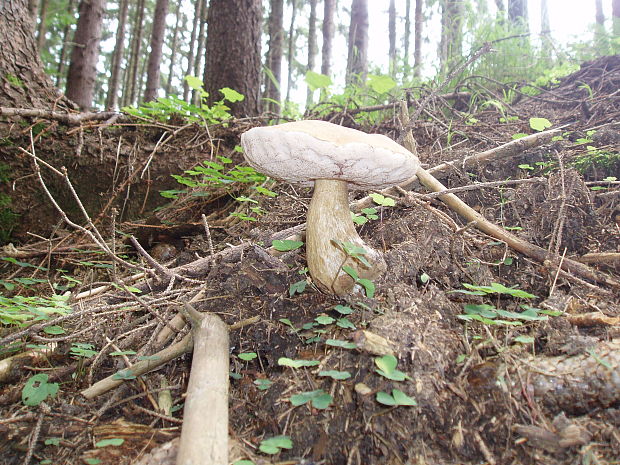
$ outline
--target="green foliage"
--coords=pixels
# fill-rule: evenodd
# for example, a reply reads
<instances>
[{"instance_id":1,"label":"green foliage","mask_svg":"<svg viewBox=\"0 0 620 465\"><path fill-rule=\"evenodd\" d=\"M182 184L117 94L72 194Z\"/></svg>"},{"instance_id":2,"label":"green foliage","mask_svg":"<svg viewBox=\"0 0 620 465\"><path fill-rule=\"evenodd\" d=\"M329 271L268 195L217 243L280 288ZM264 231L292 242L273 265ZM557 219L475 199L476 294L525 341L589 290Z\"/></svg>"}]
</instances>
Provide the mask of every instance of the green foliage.
<instances>
[{"instance_id":1,"label":"green foliage","mask_svg":"<svg viewBox=\"0 0 620 465\"><path fill-rule=\"evenodd\" d=\"M124 439L120 438L110 438L108 439L104 439L99 441L95 443L95 447L99 448L111 446L119 446L123 444L124 443Z\"/></svg>"},{"instance_id":2,"label":"green foliage","mask_svg":"<svg viewBox=\"0 0 620 465\"><path fill-rule=\"evenodd\" d=\"M279 251L288 251L295 250L299 248L304 244L302 241L284 240L272 240L272 247Z\"/></svg>"},{"instance_id":3,"label":"green foliage","mask_svg":"<svg viewBox=\"0 0 620 465\"><path fill-rule=\"evenodd\" d=\"M33 296L29 297L21 296L7 297L0 295L0 323L6 325L12 325L23 326L31 322L38 321L45 321L56 315L66 315L72 312L71 306L67 303L69 296L53 295L49 297L41 296ZM10 282L2 281L5 287L10 286ZM25 282L30 282L30 279ZM47 283L47 280L42 281Z\"/></svg>"},{"instance_id":4,"label":"green foliage","mask_svg":"<svg viewBox=\"0 0 620 465\"><path fill-rule=\"evenodd\" d=\"M292 440L287 436L277 436L262 440L260 444L259 449L263 453L271 455L279 453L283 449L291 449L293 446Z\"/></svg>"},{"instance_id":5,"label":"green foliage","mask_svg":"<svg viewBox=\"0 0 620 465\"><path fill-rule=\"evenodd\" d=\"M350 378L351 374L347 371L327 370L328 371L323 371L319 372L318 376L329 377L335 380L345 380Z\"/></svg>"},{"instance_id":6,"label":"green foliage","mask_svg":"<svg viewBox=\"0 0 620 465\"><path fill-rule=\"evenodd\" d=\"M469 283L462 283L466 290L456 290L451 292L453 292L479 296L485 296L489 294L502 294L514 297L531 299L537 296L515 288L509 288L499 283L492 282L489 286L467 284Z\"/></svg>"},{"instance_id":7,"label":"green foliage","mask_svg":"<svg viewBox=\"0 0 620 465\"><path fill-rule=\"evenodd\" d=\"M357 345L354 343L347 341L340 340L334 339L327 339L324 344L331 346L346 349L356 349Z\"/></svg>"},{"instance_id":8,"label":"green foliage","mask_svg":"<svg viewBox=\"0 0 620 465\"><path fill-rule=\"evenodd\" d=\"M355 282L355 283L361 285L364 289L368 298L373 298L375 291L375 284L371 280L364 278L360 278L356 271L351 267L344 265L341 270L345 271Z\"/></svg>"},{"instance_id":9,"label":"green foliage","mask_svg":"<svg viewBox=\"0 0 620 465\"><path fill-rule=\"evenodd\" d=\"M588 145L585 153L579 155L572 160L571 165L581 173L587 175L591 175L596 174L600 176L613 175L620 172L620 152L616 152L604 149L600 149L594 146Z\"/></svg>"},{"instance_id":10,"label":"green foliage","mask_svg":"<svg viewBox=\"0 0 620 465\"><path fill-rule=\"evenodd\" d=\"M255 359L256 357L257 359L257 354L254 352L250 352L246 353L242 353L238 354L239 359L243 360L244 361L250 361Z\"/></svg>"},{"instance_id":11,"label":"green foliage","mask_svg":"<svg viewBox=\"0 0 620 465\"><path fill-rule=\"evenodd\" d=\"M290 401L293 406L298 406L303 405L310 402L314 408L319 409L325 409L329 407L333 401L333 397L321 389L313 391L305 392L291 396Z\"/></svg>"},{"instance_id":12,"label":"green foliage","mask_svg":"<svg viewBox=\"0 0 620 465\"><path fill-rule=\"evenodd\" d=\"M310 360L294 360L286 357L282 357L278 359L278 365L292 368L311 367L319 365L320 361Z\"/></svg>"},{"instance_id":13,"label":"green foliage","mask_svg":"<svg viewBox=\"0 0 620 465\"><path fill-rule=\"evenodd\" d=\"M397 363L398 363L396 357L392 355L387 355L375 358L374 360L377 367L376 372L382 376L388 379L395 381L403 381L406 379L410 380L410 377L403 372L396 369Z\"/></svg>"},{"instance_id":14,"label":"green foliage","mask_svg":"<svg viewBox=\"0 0 620 465\"><path fill-rule=\"evenodd\" d=\"M85 343L81 343L73 342L70 351L70 355L80 358L90 358L97 354L97 352L94 348L94 344Z\"/></svg>"},{"instance_id":15,"label":"green foliage","mask_svg":"<svg viewBox=\"0 0 620 465\"><path fill-rule=\"evenodd\" d=\"M416 406L417 402L412 398L408 396L404 393L397 389L393 389L391 395L385 392L381 391L376 394L376 400L380 403L389 406Z\"/></svg>"},{"instance_id":16,"label":"green foliage","mask_svg":"<svg viewBox=\"0 0 620 465\"><path fill-rule=\"evenodd\" d=\"M22 389L22 401L25 406L36 406L47 399L49 397L54 397L57 393L59 389L58 383L48 383L49 378L47 374L40 373L29 378Z\"/></svg>"}]
</instances>

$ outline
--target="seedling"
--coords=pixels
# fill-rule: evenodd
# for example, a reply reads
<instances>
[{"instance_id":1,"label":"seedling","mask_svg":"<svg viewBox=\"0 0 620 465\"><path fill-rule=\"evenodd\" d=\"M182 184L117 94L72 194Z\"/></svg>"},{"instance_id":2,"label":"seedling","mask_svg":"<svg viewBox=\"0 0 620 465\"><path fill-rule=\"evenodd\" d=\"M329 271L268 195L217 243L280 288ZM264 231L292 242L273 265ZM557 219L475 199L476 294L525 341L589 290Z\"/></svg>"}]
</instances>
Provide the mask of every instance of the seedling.
<instances>
[{"instance_id":1,"label":"seedling","mask_svg":"<svg viewBox=\"0 0 620 465\"><path fill-rule=\"evenodd\" d=\"M340 340L334 339L326 339L325 344L330 346L337 347L345 349L353 349L357 348L357 344L347 341Z\"/></svg>"},{"instance_id":2,"label":"seedling","mask_svg":"<svg viewBox=\"0 0 620 465\"><path fill-rule=\"evenodd\" d=\"M328 408L331 404L333 400L332 395L327 394L324 390L321 389L313 391L305 392L291 396L290 401L293 406L298 406L311 402L312 406L317 409L324 409Z\"/></svg>"},{"instance_id":3,"label":"seedling","mask_svg":"<svg viewBox=\"0 0 620 465\"><path fill-rule=\"evenodd\" d=\"M387 355L375 358L375 364L377 367L376 372L382 376L388 379L395 381L404 381L405 379L410 380L411 378L403 372L396 369L397 363L398 363L396 357L392 355Z\"/></svg>"},{"instance_id":4,"label":"seedling","mask_svg":"<svg viewBox=\"0 0 620 465\"><path fill-rule=\"evenodd\" d=\"M284 252L298 249L304 244L302 241L284 240L272 240L272 247L277 250Z\"/></svg>"},{"instance_id":5,"label":"seedling","mask_svg":"<svg viewBox=\"0 0 620 465\"><path fill-rule=\"evenodd\" d=\"M548 119L544 118L538 118L534 117L529 120L530 127L536 131L543 131L548 128L552 126L552 124Z\"/></svg>"},{"instance_id":6,"label":"seedling","mask_svg":"<svg viewBox=\"0 0 620 465\"><path fill-rule=\"evenodd\" d=\"M360 225L366 224L370 220L375 220L379 218L377 214L377 210L374 208L363 208L360 215L351 212L352 219L355 224Z\"/></svg>"},{"instance_id":7,"label":"seedling","mask_svg":"<svg viewBox=\"0 0 620 465\"><path fill-rule=\"evenodd\" d=\"M404 393L397 389L393 389L391 395L383 391L377 392L376 396L376 400L380 403L389 406L416 406L417 402L412 398L408 396Z\"/></svg>"},{"instance_id":8,"label":"seedling","mask_svg":"<svg viewBox=\"0 0 620 465\"><path fill-rule=\"evenodd\" d=\"M395 200L389 197L386 197L381 194L376 193L372 193L369 195L371 198L377 205L386 207L395 206Z\"/></svg>"},{"instance_id":9,"label":"seedling","mask_svg":"<svg viewBox=\"0 0 620 465\"><path fill-rule=\"evenodd\" d=\"M95 447L99 448L111 446L119 446L123 444L124 443L124 439L120 438L110 438L108 439L104 439L99 441L95 443Z\"/></svg>"},{"instance_id":10,"label":"seedling","mask_svg":"<svg viewBox=\"0 0 620 465\"><path fill-rule=\"evenodd\" d=\"M242 353L238 354L238 358L244 361L250 361L255 359L256 357L257 359L257 354L254 352L250 352L248 353Z\"/></svg>"},{"instance_id":11,"label":"seedling","mask_svg":"<svg viewBox=\"0 0 620 465\"><path fill-rule=\"evenodd\" d=\"M27 381L22 390L22 402L27 406L37 406L49 397L54 397L57 393L59 389L59 383L48 383L49 378L47 374L40 373L32 376Z\"/></svg>"},{"instance_id":12,"label":"seedling","mask_svg":"<svg viewBox=\"0 0 620 465\"><path fill-rule=\"evenodd\" d=\"M289 436L276 436L271 438L262 440L260 444L259 449L263 453L271 455L279 453L283 449L292 449L293 445L292 441Z\"/></svg>"},{"instance_id":13,"label":"seedling","mask_svg":"<svg viewBox=\"0 0 620 465\"><path fill-rule=\"evenodd\" d=\"M89 358L97 354L97 351L93 350L94 349L94 345L86 343L73 343L70 350L70 355L80 358Z\"/></svg>"},{"instance_id":14,"label":"seedling","mask_svg":"<svg viewBox=\"0 0 620 465\"><path fill-rule=\"evenodd\" d=\"M259 378L254 381L254 383L260 391L265 390L266 390L270 388L273 383L270 379Z\"/></svg>"},{"instance_id":15,"label":"seedling","mask_svg":"<svg viewBox=\"0 0 620 465\"><path fill-rule=\"evenodd\" d=\"M345 380L350 378L351 374L347 371L327 370L329 371L323 371L319 372L318 376L329 377L330 377L335 380Z\"/></svg>"},{"instance_id":16,"label":"seedling","mask_svg":"<svg viewBox=\"0 0 620 465\"><path fill-rule=\"evenodd\" d=\"M310 360L298 360L300 359L294 360L286 357L282 357L278 359L278 365L297 369L298 368L307 367L311 367L319 365L320 361Z\"/></svg>"},{"instance_id":17,"label":"seedling","mask_svg":"<svg viewBox=\"0 0 620 465\"><path fill-rule=\"evenodd\" d=\"M375 291L375 284L371 280L364 278L360 278L356 271L351 267L347 266L343 266L342 269L348 274L352 277L356 284L361 285L365 290L367 298L373 298Z\"/></svg>"}]
</instances>

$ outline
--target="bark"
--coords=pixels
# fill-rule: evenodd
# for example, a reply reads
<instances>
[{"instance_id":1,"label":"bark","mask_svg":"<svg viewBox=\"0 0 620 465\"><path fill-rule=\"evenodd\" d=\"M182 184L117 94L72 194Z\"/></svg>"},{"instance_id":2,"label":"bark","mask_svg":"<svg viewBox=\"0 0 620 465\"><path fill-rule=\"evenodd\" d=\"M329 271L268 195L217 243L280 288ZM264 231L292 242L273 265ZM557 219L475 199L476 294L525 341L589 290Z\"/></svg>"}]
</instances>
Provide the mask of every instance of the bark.
<instances>
[{"instance_id":1,"label":"bark","mask_svg":"<svg viewBox=\"0 0 620 465\"><path fill-rule=\"evenodd\" d=\"M529 29L528 20L528 9L527 0L508 0L508 18L511 24L515 26L521 27L527 30Z\"/></svg>"},{"instance_id":2,"label":"bark","mask_svg":"<svg viewBox=\"0 0 620 465\"><path fill-rule=\"evenodd\" d=\"M292 7L291 20L288 33L288 41L287 60L288 64L287 83L287 92L285 100L288 102L290 101L290 96L293 85L293 64L295 60L294 54L294 50L295 44L297 38L297 34L295 28L295 23L297 12L297 4L298 0L292 0L291 3Z\"/></svg>"},{"instance_id":3,"label":"bark","mask_svg":"<svg viewBox=\"0 0 620 465\"><path fill-rule=\"evenodd\" d=\"M128 10L129 0L120 0L119 23L116 35L116 42L112 57L111 74L108 86L108 92L106 102L106 110L115 110L118 106L118 95L121 73L121 63L124 52L124 47Z\"/></svg>"},{"instance_id":4,"label":"bark","mask_svg":"<svg viewBox=\"0 0 620 465\"><path fill-rule=\"evenodd\" d=\"M346 81L348 84L356 82L364 83L368 69L368 62L367 58L368 52L368 7L367 0L352 0L351 13L348 41L348 51Z\"/></svg>"},{"instance_id":5,"label":"bark","mask_svg":"<svg viewBox=\"0 0 620 465\"><path fill-rule=\"evenodd\" d=\"M410 69L409 66L410 39L411 31L411 15L410 17L411 9L411 0L406 0L405 15L405 21L404 44L404 77L406 80L409 76Z\"/></svg>"},{"instance_id":6,"label":"bark","mask_svg":"<svg viewBox=\"0 0 620 465\"><path fill-rule=\"evenodd\" d=\"M544 36L550 36L550 22L549 17L548 0L541 0L541 34Z\"/></svg>"},{"instance_id":7,"label":"bark","mask_svg":"<svg viewBox=\"0 0 620 465\"><path fill-rule=\"evenodd\" d=\"M317 52L316 16L317 0L310 0L310 13L308 35L308 52L307 71L313 70L315 63L315 59ZM313 104L313 93L308 86L307 95L306 108Z\"/></svg>"},{"instance_id":8,"label":"bark","mask_svg":"<svg viewBox=\"0 0 620 465\"><path fill-rule=\"evenodd\" d=\"M138 0L135 13L132 30L131 47L131 51L128 66L128 71L126 75L123 97L123 106L127 106L136 103L136 83L138 76L138 68L143 32L143 23L145 4L145 0Z\"/></svg>"},{"instance_id":9,"label":"bark","mask_svg":"<svg viewBox=\"0 0 620 465\"><path fill-rule=\"evenodd\" d=\"M3 42L0 50L0 106L26 108L51 108L60 95L45 72L40 59L33 32L34 26L28 11L29 3L25 0L14 0L2 3L2 11L0 15L0 31L2 31Z\"/></svg>"},{"instance_id":10,"label":"bark","mask_svg":"<svg viewBox=\"0 0 620 465\"><path fill-rule=\"evenodd\" d=\"M45 44L47 28L47 20L48 0L42 0L40 6L39 20L39 24L37 30L37 41L38 49L42 50Z\"/></svg>"},{"instance_id":11,"label":"bark","mask_svg":"<svg viewBox=\"0 0 620 465\"><path fill-rule=\"evenodd\" d=\"M166 18L168 11L168 0L157 0L155 10L151 35L150 48L151 48L148 61L147 72L146 89L144 95L144 102L155 100L157 97L157 93L159 89L161 60L162 58L162 50L166 29Z\"/></svg>"},{"instance_id":12,"label":"bark","mask_svg":"<svg viewBox=\"0 0 620 465\"><path fill-rule=\"evenodd\" d=\"M206 40L205 33L205 28L207 23L209 8L207 0L203 0L204 2L201 14L198 36L196 54L194 62L194 70L193 75L199 78L201 70L202 70L203 83L205 79L208 71L206 65L203 67L202 65ZM200 93L193 89L192 96L192 102L195 106L200 104Z\"/></svg>"},{"instance_id":13,"label":"bark","mask_svg":"<svg viewBox=\"0 0 620 465\"><path fill-rule=\"evenodd\" d=\"M72 28L68 23L63 30L62 37L63 37L59 60L58 64L56 80L56 87L60 89L64 79L66 63L67 47L70 41L70 38L72 34ZM68 4L67 9L68 14L72 15L74 7L75 0L69 0Z\"/></svg>"},{"instance_id":14,"label":"bark","mask_svg":"<svg viewBox=\"0 0 620 465\"><path fill-rule=\"evenodd\" d=\"M177 2L176 9L176 17L175 26L172 37L171 44L170 65L165 90L166 97L170 95L172 87L172 80L174 76L174 73L176 61L177 44L179 32L181 18L186 19L179 4ZM183 29L185 29L185 21L183 21Z\"/></svg>"},{"instance_id":15,"label":"bark","mask_svg":"<svg viewBox=\"0 0 620 465\"><path fill-rule=\"evenodd\" d=\"M421 74L422 61L421 59L422 37L423 20L424 20L422 12L423 0L416 0L415 7L414 20L415 24L414 41L414 77L419 78Z\"/></svg>"},{"instance_id":16,"label":"bark","mask_svg":"<svg viewBox=\"0 0 620 465\"><path fill-rule=\"evenodd\" d=\"M388 12L389 19L388 23L389 47L389 72L392 77L395 77L396 71L396 15L395 0L390 0Z\"/></svg>"},{"instance_id":17,"label":"bark","mask_svg":"<svg viewBox=\"0 0 620 465\"><path fill-rule=\"evenodd\" d=\"M601 26L604 26L604 23L605 19L603 9L602 0L595 0L595 5L596 13L595 17L596 19L596 23Z\"/></svg>"},{"instance_id":18,"label":"bark","mask_svg":"<svg viewBox=\"0 0 620 465\"><path fill-rule=\"evenodd\" d=\"M187 54L187 66L185 75L192 75L194 67L195 53L195 46L198 30L200 26L199 23L202 13L203 4L205 0L197 0L195 4L193 22L189 45L189 50ZM183 82L183 100L189 103L189 86L185 80Z\"/></svg>"},{"instance_id":19,"label":"bark","mask_svg":"<svg viewBox=\"0 0 620 465\"><path fill-rule=\"evenodd\" d=\"M29 0L28 3L28 13L30 17L32 26L34 27L36 25L36 21L39 8L39 1L37 0Z\"/></svg>"},{"instance_id":20,"label":"bark","mask_svg":"<svg viewBox=\"0 0 620 465\"><path fill-rule=\"evenodd\" d=\"M613 34L616 38L620 36L620 0L612 0L612 12L613 30Z\"/></svg>"},{"instance_id":21,"label":"bark","mask_svg":"<svg viewBox=\"0 0 620 465\"><path fill-rule=\"evenodd\" d=\"M334 33L334 20L335 0L324 0L324 10L322 30L322 36L323 40L322 49L322 58L321 73L325 75L329 76L331 71L331 64L332 48Z\"/></svg>"},{"instance_id":22,"label":"bark","mask_svg":"<svg viewBox=\"0 0 620 465\"><path fill-rule=\"evenodd\" d=\"M262 15L261 0L211 0L207 29L208 39L206 49L206 67L209 71L205 80L205 88L209 95L208 99L209 105L222 98L219 88L229 87L244 95L244 99L240 102L230 103L231 113L235 116L254 116L259 114L260 73L261 61L261 21Z\"/></svg>"},{"instance_id":23,"label":"bark","mask_svg":"<svg viewBox=\"0 0 620 465\"><path fill-rule=\"evenodd\" d=\"M283 40L283 0L270 0L271 9L269 18L268 29L269 36L268 51L266 61L266 67L272 75L265 78L265 90L264 97L269 100L265 100L265 110L280 114L280 105L281 95L280 90L282 70ZM277 104L271 101L279 102Z\"/></svg>"},{"instance_id":24,"label":"bark","mask_svg":"<svg viewBox=\"0 0 620 465\"><path fill-rule=\"evenodd\" d=\"M104 0L83 0L80 6L79 20L77 26L68 74L66 92L66 96L77 104L83 110L89 109L92 105L97 72L96 67L99 56L99 42L100 42L104 8Z\"/></svg>"},{"instance_id":25,"label":"bark","mask_svg":"<svg viewBox=\"0 0 620 465\"><path fill-rule=\"evenodd\" d=\"M441 73L445 75L454 64L462 55L462 28L463 4L462 0L444 0L442 4L442 29L440 45L440 65Z\"/></svg>"}]
</instances>

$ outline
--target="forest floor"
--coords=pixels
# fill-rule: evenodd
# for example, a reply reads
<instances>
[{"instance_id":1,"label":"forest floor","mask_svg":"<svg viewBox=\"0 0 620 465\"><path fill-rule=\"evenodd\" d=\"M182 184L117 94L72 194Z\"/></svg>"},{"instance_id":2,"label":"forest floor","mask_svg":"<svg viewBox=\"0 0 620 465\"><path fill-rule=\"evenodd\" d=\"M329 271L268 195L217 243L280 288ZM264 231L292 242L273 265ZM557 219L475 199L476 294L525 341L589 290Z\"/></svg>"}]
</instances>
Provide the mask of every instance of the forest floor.
<instances>
[{"instance_id":1,"label":"forest floor","mask_svg":"<svg viewBox=\"0 0 620 465\"><path fill-rule=\"evenodd\" d=\"M59 234L65 243L31 241L2 252L16 257L0 266L0 281L24 285L13 289L26 297L42 290L36 279L52 270L81 284L72 289L72 313L20 328L7 327L0 334L0 349L21 352L26 342L46 349L17 359L10 370L0 371L0 462L7 465L25 463L79 464L173 463L169 456L147 455L179 436L192 354L184 354L152 372L86 399L82 390L173 343L159 334L185 301L204 312L215 312L229 325L259 317L230 334L230 416L231 460L248 459L257 464L620 464L620 55L583 64L581 69L535 97L522 96L502 113L494 104L467 116L453 110L463 104L431 98L425 101L425 117L412 128L420 159L428 170L450 160L449 169L434 173L447 187L472 186L458 195L472 208L525 241L549 252L543 261L519 253L460 218L418 184L395 195L395 206L375 206L377 214L358 229L365 241L383 253L389 270L375 282L377 290L372 299L361 293L342 299L320 293L303 272L306 265L303 248L274 254L270 242L301 232L312 191L281 183L267 185L278 196L260 198L262 213L255 222L241 219L252 212L221 186L206 199L199 189L181 196L147 220L116 225L119 230L136 235L161 266L148 281L126 279L132 272L92 249L82 234ZM464 159L510 142L515 133L534 134L529 118L545 118L561 131L525 150L465 166ZM59 392L38 406L24 406L21 392L33 374L48 374L48 383L59 383ZM231 125L212 154L240 160L233 148L248 122ZM283 435L291 437L292 447L270 456L258 450L262 440ZM394 118L361 127L397 138L399 127ZM376 396L393 399L394 388L414 399L416 405L383 405ZM569 258L586 264L594 273L587 275L557 266ZM281 357L309 362L297 369L280 365ZM155 266L133 252L127 253L132 261L154 270ZM292 405L292 395L309 392L303 405ZM352 119L333 113L333 121L352 126ZM173 409L165 409L163 393L171 393ZM135 288L127 293L118 285L120 278ZM208 213L209 235L201 222L201 213ZM104 291L95 295L77 294L101 286ZM332 401L326 408L319 394L330 394ZM234 195L254 196L241 187ZM190 279L170 279L170 271ZM390 366L390 353L396 357L397 368ZM181 340L187 328L170 337ZM476 185L501 180L504 185Z\"/></svg>"}]
</instances>

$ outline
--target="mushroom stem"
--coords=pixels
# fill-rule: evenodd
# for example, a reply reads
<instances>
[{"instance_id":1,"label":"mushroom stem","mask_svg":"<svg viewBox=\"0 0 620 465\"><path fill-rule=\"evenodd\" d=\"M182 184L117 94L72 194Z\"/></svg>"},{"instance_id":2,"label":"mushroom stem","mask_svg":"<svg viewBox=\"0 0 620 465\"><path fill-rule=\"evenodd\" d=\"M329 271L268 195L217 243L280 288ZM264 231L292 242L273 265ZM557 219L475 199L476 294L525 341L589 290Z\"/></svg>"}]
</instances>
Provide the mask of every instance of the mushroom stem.
<instances>
[{"instance_id":1,"label":"mushroom stem","mask_svg":"<svg viewBox=\"0 0 620 465\"><path fill-rule=\"evenodd\" d=\"M367 246L357 233L352 220L348 202L348 185L346 181L323 179L316 179L314 187L314 191L307 218L306 241L307 260L310 273L314 282L322 291L342 296L350 293L355 284L354 280L341 268L346 265L354 269L359 278L373 279L385 269L385 263L380 253ZM365 266L360 260L346 254L340 244L347 243L363 248L366 252L362 256L369 262L370 267Z\"/></svg>"}]
</instances>

